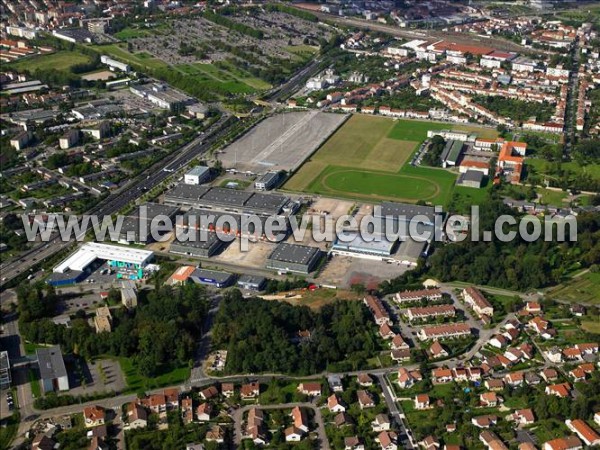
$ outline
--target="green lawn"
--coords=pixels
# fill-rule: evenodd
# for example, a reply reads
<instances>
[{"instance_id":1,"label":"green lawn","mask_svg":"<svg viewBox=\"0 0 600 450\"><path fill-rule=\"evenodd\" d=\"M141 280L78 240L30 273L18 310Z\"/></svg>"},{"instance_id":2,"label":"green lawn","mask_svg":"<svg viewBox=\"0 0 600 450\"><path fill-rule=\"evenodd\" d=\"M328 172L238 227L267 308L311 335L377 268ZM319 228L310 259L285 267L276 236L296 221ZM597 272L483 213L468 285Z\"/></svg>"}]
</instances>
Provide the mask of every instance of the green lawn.
<instances>
[{"instance_id":1,"label":"green lawn","mask_svg":"<svg viewBox=\"0 0 600 450\"><path fill-rule=\"evenodd\" d=\"M147 36L152 33L147 30L135 28L128 27L114 34L114 38L115 37L120 40L125 40L138 38Z\"/></svg>"},{"instance_id":2,"label":"green lawn","mask_svg":"<svg viewBox=\"0 0 600 450\"><path fill-rule=\"evenodd\" d=\"M31 385L32 394L34 398L39 398L42 396L39 378L36 373L33 369L29 369L28 374L29 381Z\"/></svg>"},{"instance_id":3,"label":"green lawn","mask_svg":"<svg viewBox=\"0 0 600 450\"><path fill-rule=\"evenodd\" d=\"M591 273L589 272L581 276L575 277L566 281L555 287L548 289L547 296L552 299L591 304L600 304L600 273Z\"/></svg>"},{"instance_id":4,"label":"green lawn","mask_svg":"<svg viewBox=\"0 0 600 450\"><path fill-rule=\"evenodd\" d=\"M582 321L581 326L581 328L587 332L596 334L600 334L600 321L596 320L585 320L587 321Z\"/></svg>"},{"instance_id":5,"label":"green lawn","mask_svg":"<svg viewBox=\"0 0 600 450\"><path fill-rule=\"evenodd\" d=\"M456 178L455 174L442 169L415 167L407 164L412 154L426 137L427 130L448 127L444 124L414 121L396 121L386 118L363 115L353 115L335 134L331 136L312 158L307 161L285 186L287 189L315 193L337 197L374 201L391 200L413 202L421 200L435 204L445 205L449 202Z\"/></svg>"},{"instance_id":6,"label":"green lawn","mask_svg":"<svg viewBox=\"0 0 600 450\"><path fill-rule=\"evenodd\" d=\"M271 86L258 79L250 77L243 78L239 78L228 72L210 64L203 64L195 63L193 64L185 64L173 66L179 71L195 78L200 83L216 83L220 88L233 94L250 93L256 90L258 85L261 89L265 89Z\"/></svg>"},{"instance_id":7,"label":"green lawn","mask_svg":"<svg viewBox=\"0 0 600 450\"><path fill-rule=\"evenodd\" d=\"M0 450L8 450L13 439L16 437L20 420L20 416L18 412L14 412L6 421L5 426L0 427Z\"/></svg>"},{"instance_id":8,"label":"green lawn","mask_svg":"<svg viewBox=\"0 0 600 450\"><path fill-rule=\"evenodd\" d=\"M182 383L189 379L190 373L190 369L186 367L175 369L173 371L161 374L153 378L146 377L140 374L138 368L135 366L130 358L120 357L118 361L123 372L124 373L127 385L129 391L139 392Z\"/></svg>"},{"instance_id":9,"label":"green lawn","mask_svg":"<svg viewBox=\"0 0 600 450\"><path fill-rule=\"evenodd\" d=\"M561 163L561 167L565 170L571 171L576 174L588 174L594 178L600 179L600 164L588 164L584 166L581 166L575 161ZM544 174L548 173L549 169L555 164L539 158L527 158L526 164L534 168L536 173L540 174Z\"/></svg>"},{"instance_id":10,"label":"green lawn","mask_svg":"<svg viewBox=\"0 0 600 450\"><path fill-rule=\"evenodd\" d=\"M39 69L52 69L58 71L68 71L72 67L78 64L91 62L88 56L78 52L72 51L60 51L55 53L24 58L6 65L6 68L11 68L19 71L23 71L27 70L32 72Z\"/></svg>"},{"instance_id":11,"label":"green lawn","mask_svg":"<svg viewBox=\"0 0 600 450\"><path fill-rule=\"evenodd\" d=\"M164 67L168 65L159 59L155 58L148 54L143 52L137 53L131 53L125 48L118 44L110 44L108 45L99 45L94 47L99 53L108 55L122 62L135 66L140 66L144 68L154 69Z\"/></svg>"}]
</instances>

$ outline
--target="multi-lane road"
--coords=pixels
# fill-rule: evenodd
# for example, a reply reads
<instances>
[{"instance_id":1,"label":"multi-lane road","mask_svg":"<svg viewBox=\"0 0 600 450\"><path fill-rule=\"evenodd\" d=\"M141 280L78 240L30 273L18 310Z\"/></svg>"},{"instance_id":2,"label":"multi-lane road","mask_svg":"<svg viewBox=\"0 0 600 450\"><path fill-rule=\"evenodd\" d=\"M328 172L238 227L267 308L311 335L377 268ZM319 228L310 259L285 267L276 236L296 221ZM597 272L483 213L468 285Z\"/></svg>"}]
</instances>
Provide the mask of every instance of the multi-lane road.
<instances>
[{"instance_id":1,"label":"multi-lane road","mask_svg":"<svg viewBox=\"0 0 600 450\"><path fill-rule=\"evenodd\" d=\"M115 214L132 202L143 196L145 192L161 184L173 174L185 167L194 159L207 151L214 142L226 134L229 128L236 121L233 117L224 115L214 124L210 127L204 135L198 137L178 150L172 153L155 165L145 171L121 190L105 199L89 211L87 215L97 215L101 220L102 216ZM2 277L0 281L0 287L3 287L13 279L31 268L43 260L72 245L78 238L82 238L87 229L75 236L63 241L58 234L54 234L48 242L42 242L20 256L15 260L7 261L0 266Z\"/></svg>"}]
</instances>

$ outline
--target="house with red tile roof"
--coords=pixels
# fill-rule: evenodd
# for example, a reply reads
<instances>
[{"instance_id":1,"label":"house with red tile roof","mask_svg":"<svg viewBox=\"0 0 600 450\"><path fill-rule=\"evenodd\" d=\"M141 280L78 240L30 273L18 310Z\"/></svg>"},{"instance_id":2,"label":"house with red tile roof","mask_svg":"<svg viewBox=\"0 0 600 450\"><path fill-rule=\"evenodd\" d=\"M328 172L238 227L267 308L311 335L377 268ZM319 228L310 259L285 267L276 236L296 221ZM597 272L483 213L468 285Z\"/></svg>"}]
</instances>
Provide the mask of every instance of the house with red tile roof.
<instances>
[{"instance_id":1,"label":"house with red tile roof","mask_svg":"<svg viewBox=\"0 0 600 450\"><path fill-rule=\"evenodd\" d=\"M260 386L258 382L252 382L242 385L240 391L240 395L242 399L253 399L257 398L260 394Z\"/></svg>"},{"instance_id":2,"label":"house with red tile roof","mask_svg":"<svg viewBox=\"0 0 600 450\"><path fill-rule=\"evenodd\" d=\"M83 414L84 421L86 428L96 427L105 424L106 412L104 408L100 406L93 405L93 406L84 407Z\"/></svg>"},{"instance_id":3,"label":"house with red tile roof","mask_svg":"<svg viewBox=\"0 0 600 450\"><path fill-rule=\"evenodd\" d=\"M304 383L300 383L298 387L298 391L305 395L307 395L313 397L320 396L322 391L321 384L317 382L306 382Z\"/></svg>"},{"instance_id":4,"label":"house with red tile roof","mask_svg":"<svg viewBox=\"0 0 600 450\"><path fill-rule=\"evenodd\" d=\"M570 397L571 391L571 387L569 383L562 383L558 384L546 386L545 391L546 395L553 395L557 396L561 398L566 398Z\"/></svg>"},{"instance_id":5,"label":"house with red tile roof","mask_svg":"<svg viewBox=\"0 0 600 450\"><path fill-rule=\"evenodd\" d=\"M583 445L579 438L575 436L568 436L555 439L544 443L542 449L545 450L579 450L583 449Z\"/></svg>"},{"instance_id":6,"label":"house with red tile roof","mask_svg":"<svg viewBox=\"0 0 600 450\"><path fill-rule=\"evenodd\" d=\"M565 423L568 428L573 432L588 446L595 446L600 445L600 435L593 429L583 420L579 419L574 420L566 420Z\"/></svg>"}]
</instances>

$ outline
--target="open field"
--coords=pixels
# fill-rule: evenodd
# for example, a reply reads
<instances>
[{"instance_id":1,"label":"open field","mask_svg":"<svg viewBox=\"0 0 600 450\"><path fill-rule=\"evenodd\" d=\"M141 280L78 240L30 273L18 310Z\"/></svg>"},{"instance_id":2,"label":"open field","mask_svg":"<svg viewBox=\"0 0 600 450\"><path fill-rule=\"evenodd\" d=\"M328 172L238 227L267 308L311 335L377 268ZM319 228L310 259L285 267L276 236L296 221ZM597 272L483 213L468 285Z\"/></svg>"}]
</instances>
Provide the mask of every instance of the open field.
<instances>
[{"instance_id":1,"label":"open field","mask_svg":"<svg viewBox=\"0 0 600 450\"><path fill-rule=\"evenodd\" d=\"M600 179L600 164L588 164L584 166L580 166L577 162L572 161L568 162L563 162L561 166L564 169L572 172L576 174L587 174L596 179ZM537 158L527 158L526 164L534 168L538 174L546 174L553 163Z\"/></svg>"},{"instance_id":2,"label":"open field","mask_svg":"<svg viewBox=\"0 0 600 450\"><path fill-rule=\"evenodd\" d=\"M124 373L128 391L138 392L176 384L185 382L190 377L190 369L186 367L180 368L167 373L161 374L153 378L146 377L140 374L138 369L132 362L130 358L118 358L119 364L123 373Z\"/></svg>"},{"instance_id":3,"label":"open field","mask_svg":"<svg viewBox=\"0 0 600 450\"><path fill-rule=\"evenodd\" d=\"M269 170L280 170L293 171L330 136L332 132L346 120L347 116L316 111L279 114L269 117L257 125L241 138L227 147L219 154L219 158L225 167L235 167L239 170L249 170L259 174Z\"/></svg>"},{"instance_id":4,"label":"open field","mask_svg":"<svg viewBox=\"0 0 600 450\"><path fill-rule=\"evenodd\" d=\"M199 82L205 82L207 81L220 83L221 88L232 93L249 93L258 90L265 90L271 87L269 84L241 70L231 66L232 71L227 71L210 64L194 63L190 64L182 64L174 66L175 69L187 75L192 76Z\"/></svg>"},{"instance_id":5,"label":"open field","mask_svg":"<svg viewBox=\"0 0 600 450\"><path fill-rule=\"evenodd\" d=\"M88 56L78 52L66 51L59 51L59 52L43 55L39 55L31 57L23 58L15 62L8 64L6 68L12 68L19 71L24 71L26 70L32 72L41 69L52 69L58 71L66 71L75 65L90 62L90 58Z\"/></svg>"},{"instance_id":6,"label":"open field","mask_svg":"<svg viewBox=\"0 0 600 450\"><path fill-rule=\"evenodd\" d=\"M552 299L581 303L594 304L600 304L600 273L592 273L588 272L583 275L576 277L564 282L560 285L549 289L547 292L547 296Z\"/></svg>"},{"instance_id":7,"label":"open field","mask_svg":"<svg viewBox=\"0 0 600 450\"><path fill-rule=\"evenodd\" d=\"M600 321L594 321L590 320L588 321L582 321L581 326L582 329L588 332L596 334L600 334Z\"/></svg>"},{"instance_id":8,"label":"open field","mask_svg":"<svg viewBox=\"0 0 600 450\"><path fill-rule=\"evenodd\" d=\"M448 204L453 189L456 175L446 170L431 168L417 167L407 164L412 154L426 137L428 129L449 128L446 124L402 120L396 121L385 118L362 115L354 115L307 161L285 186L288 190L302 191L336 197L375 201L390 200L414 202L421 200L438 204Z\"/></svg>"},{"instance_id":9,"label":"open field","mask_svg":"<svg viewBox=\"0 0 600 450\"><path fill-rule=\"evenodd\" d=\"M109 45L103 45L95 46L95 49L102 54L106 54L122 62L135 66L141 66L145 68L152 69L167 67L167 64L160 60L153 57L147 53L143 52L135 53L135 54L128 51L119 44L111 44Z\"/></svg>"}]
</instances>

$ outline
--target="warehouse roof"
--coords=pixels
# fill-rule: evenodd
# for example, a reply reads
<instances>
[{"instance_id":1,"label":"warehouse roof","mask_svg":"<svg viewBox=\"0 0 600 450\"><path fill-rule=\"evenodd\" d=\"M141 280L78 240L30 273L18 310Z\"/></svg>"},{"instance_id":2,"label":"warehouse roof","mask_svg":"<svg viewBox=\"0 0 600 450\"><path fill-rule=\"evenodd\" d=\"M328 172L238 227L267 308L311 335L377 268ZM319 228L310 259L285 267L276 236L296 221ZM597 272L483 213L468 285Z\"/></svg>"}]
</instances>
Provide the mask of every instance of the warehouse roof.
<instances>
[{"instance_id":1,"label":"warehouse roof","mask_svg":"<svg viewBox=\"0 0 600 450\"><path fill-rule=\"evenodd\" d=\"M202 166L198 165L200 166L196 166L186 173L186 175L193 176L200 176L209 171L211 169L210 168L206 166Z\"/></svg>"},{"instance_id":2,"label":"warehouse roof","mask_svg":"<svg viewBox=\"0 0 600 450\"><path fill-rule=\"evenodd\" d=\"M207 280L213 280L218 283L223 283L229 281L233 274L227 272L211 270L207 269L198 268L192 273L191 278L193 279L195 278Z\"/></svg>"},{"instance_id":3,"label":"warehouse roof","mask_svg":"<svg viewBox=\"0 0 600 450\"><path fill-rule=\"evenodd\" d=\"M82 271L90 264L97 259L109 260L125 262L133 264L144 264L153 256L153 252L145 250L117 246L90 242L83 245L74 253L54 268L54 272L65 272L69 270L77 270Z\"/></svg>"},{"instance_id":4,"label":"warehouse roof","mask_svg":"<svg viewBox=\"0 0 600 450\"><path fill-rule=\"evenodd\" d=\"M402 215L407 221L418 215L425 215L433 222L435 214L435 210L434 207L392 202L382 202L381 207L381 212L379 217L393 216L397 217Z\"/></svg>"},{"instance_id":5,"label":"warehouse roof","mask_svg":"<svg viewBox=\"0 0 600 450\"><path fill-rule=\"evenodd\" d=\"M53 379L67 376L67 372L61 351L59 345L47 348L38 348L36 351L41 379Z\"/></svg>"},{"instance_id":6,"label":"warehouse roof","mask_svg":"<svg viewBox=\"0 0 600 450\"><path fill-rule=\"evenodd\" d=\"M286 262L297 264L307 264L311 262L314 257L320 253L319 248L301 245L285 243L280 243L271 254L268 259L271 260Z\"/></svg>"}]
</instances>

